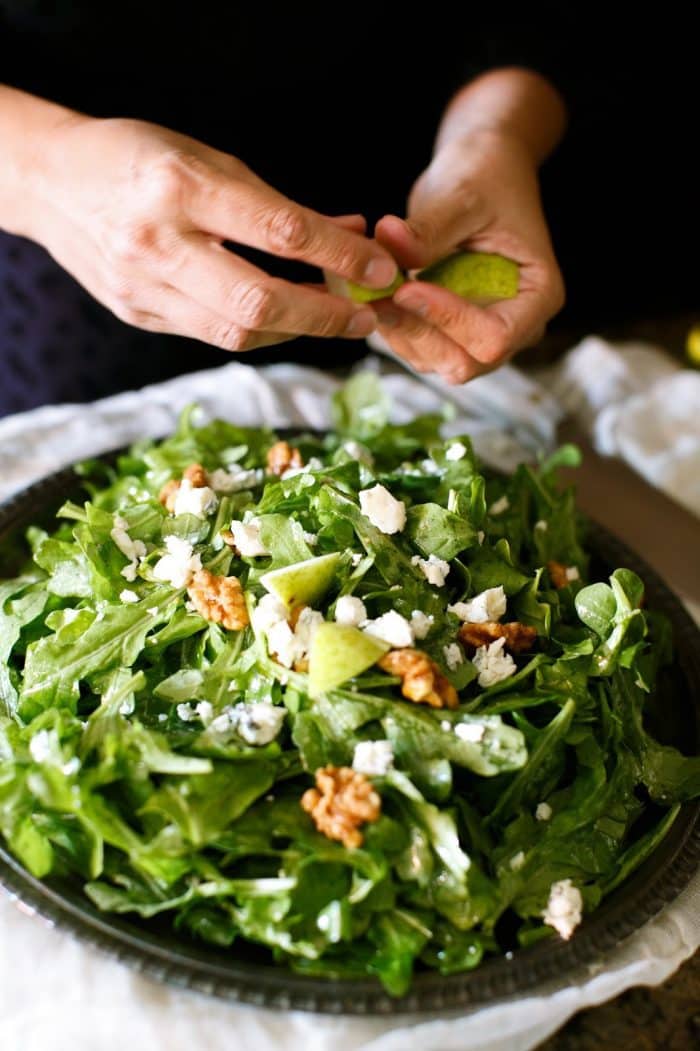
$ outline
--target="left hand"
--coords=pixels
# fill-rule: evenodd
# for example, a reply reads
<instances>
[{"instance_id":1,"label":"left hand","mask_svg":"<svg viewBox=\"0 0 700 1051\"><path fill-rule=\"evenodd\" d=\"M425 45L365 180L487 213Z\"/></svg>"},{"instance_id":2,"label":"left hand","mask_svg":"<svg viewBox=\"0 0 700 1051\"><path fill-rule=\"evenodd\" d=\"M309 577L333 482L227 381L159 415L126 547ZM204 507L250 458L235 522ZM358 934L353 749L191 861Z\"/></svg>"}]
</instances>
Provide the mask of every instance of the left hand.
<instances>
[{"instance_id":1,"label":"left hand","mask_svg":"<svg viewBox=\"0 0 700 1051\"><path fill-rule=\"evenodd\" d=\"M392 253L402 267L410 270L424 267L462 248L502 254L520 265L520 287L517 297L481 308L440 287L425 282L407 281L390 300L373 303L379 320L378 331L395 352L421 372L436 372L449 382L458 385L498 366L519 350L532 345L542 337L546 324L564 304L564 287L541 206L536 162L523 142L510 132L479 129L442 147L414 185L409 201L407 220L387 215L376 225L375 238Z\"/></svg>"}]
</instances>

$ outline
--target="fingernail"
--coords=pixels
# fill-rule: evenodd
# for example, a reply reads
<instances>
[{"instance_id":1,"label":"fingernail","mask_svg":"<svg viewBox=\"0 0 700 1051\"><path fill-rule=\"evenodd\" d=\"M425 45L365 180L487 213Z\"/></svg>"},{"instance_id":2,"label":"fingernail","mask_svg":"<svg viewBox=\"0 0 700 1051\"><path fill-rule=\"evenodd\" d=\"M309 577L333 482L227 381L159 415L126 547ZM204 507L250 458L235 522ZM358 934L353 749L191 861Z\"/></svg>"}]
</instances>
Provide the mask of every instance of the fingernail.
<instances>
[{"instance_id":1,"label":"fingernail","mask_svg":"<svg viewBox=\"0 0 700 1051\"><path fill-rule=\"evenodd\" d=\"M424 316L428 315L429 305L418 293L410 292L401 297L400 302L401 307L411 312Z\"/></svg>"},{"instance_id":2,"label":"fingernail","mask_svg":"<svg viewBox=\"0 0 700 1051\"><path fill-rule=\"evenodd\" d=\"M397 276L397 265L391 260L383 257L374 259L368 264L363 277L363 282L372 287L380 288L386 288L392 284Z\"/></svg>"},{"instance_id":3,"label":"fingernail","mask_svg":"<svg viewBox=\"0 0 700 1051\"><path fill-rule=\"evenodd\" d=\"M345 336L357 338L367 336L376 328L377 321L373 310L363 308L354 314L348 323L344 331Z\"/></svg>"},{"instance_id":4,"label":"fingernail","mask_svg":"<svg viewBox=\"0 0 700 1051\"><path fill-rule=\"evenodd\" d=\"M379 324L388 327L392 327L398 324L401 319L401 315L399 311L389 303L377 302L374 308Z\"/></svg>"}]
</instances>

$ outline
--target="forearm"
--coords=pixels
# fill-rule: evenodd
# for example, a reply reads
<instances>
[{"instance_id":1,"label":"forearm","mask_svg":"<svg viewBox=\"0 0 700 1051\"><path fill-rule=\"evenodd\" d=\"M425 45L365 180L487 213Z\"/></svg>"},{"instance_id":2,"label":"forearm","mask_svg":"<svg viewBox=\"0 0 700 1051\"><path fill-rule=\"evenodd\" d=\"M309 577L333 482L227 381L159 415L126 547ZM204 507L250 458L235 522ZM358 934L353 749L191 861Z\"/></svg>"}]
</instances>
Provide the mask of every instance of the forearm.
<instances>
[{"instance_id":1,"label":"forearm","mask_svg":"<svg viewBox=\"0 0 700 1051\"><path fill-rule=\"evenodd\" d=\"M563 136L567 120L565 104L555 87L540 74L521 68L503 68L486 73L462 88L448 105L439 128L436 143L436 151L456 140L470 138L481 133L498 133L518 139L529 152L536 166L540 165L555 148Z\"/></svg>"},{"instance_id":2,"label":"forearm","mask_svg":"<svg viewBox=\"0 0 700 1051\"><path fill-rule=\"evenodd\" d=\"M74 112L62 106L0 84L0 153L2 160L0 167L0 229L23 236L34 237L35 203L39 194L39 187L42 168L46 166L46 150L56 128L75 117Z\"/></svg>"}]
</instances>

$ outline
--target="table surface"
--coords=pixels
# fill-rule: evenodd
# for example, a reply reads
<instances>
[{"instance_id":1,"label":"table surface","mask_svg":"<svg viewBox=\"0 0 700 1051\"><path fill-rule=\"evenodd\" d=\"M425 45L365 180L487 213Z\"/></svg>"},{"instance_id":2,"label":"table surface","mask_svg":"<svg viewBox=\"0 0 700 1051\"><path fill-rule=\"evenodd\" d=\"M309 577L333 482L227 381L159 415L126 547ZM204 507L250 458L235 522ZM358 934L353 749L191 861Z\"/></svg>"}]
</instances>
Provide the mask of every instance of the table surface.
<instances>
[{"instance_id":1,"label":"table surface","mask_svg":"<svg viewBox=\"0 0 700 1051\"><path fill-rule=\"evenodd\" d=\"M700 528L697 518L644 481L621 461L598 456L574 425L567 421L558 434L563 441L575 441L582 449L585 461L575 473L578 506L622 538L648 562L691 609L700 610L700 558L688 558L688 551L697 554L700 538ZM699 952L664 984L656 988L638 988L630 990L606 1004L579 1013L541 1046L541 1051L589 1051L612 1048L616 1051L685 1051L700 1050L700 956Z\"/></svg>"}]
</instances>

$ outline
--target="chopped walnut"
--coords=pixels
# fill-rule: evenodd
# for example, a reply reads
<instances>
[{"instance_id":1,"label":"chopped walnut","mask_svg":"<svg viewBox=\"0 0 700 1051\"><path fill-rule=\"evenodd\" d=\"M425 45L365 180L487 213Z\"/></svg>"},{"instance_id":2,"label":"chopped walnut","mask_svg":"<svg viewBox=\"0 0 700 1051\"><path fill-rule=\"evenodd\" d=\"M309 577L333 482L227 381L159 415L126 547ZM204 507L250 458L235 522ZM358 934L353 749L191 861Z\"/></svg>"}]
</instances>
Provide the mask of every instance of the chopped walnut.
<instances>
[{"instance_id":1,"label":"chopped walnut","mask_svg":"<svg viewBox=\"0 0 700 1051\"><path fill-rule=\"evenodd\" d=\"M489 621L480 623L468 622L462 625L458 633L461 641L467 645L476 649L484 645L488 645L499 638L504 637L506 641L506 646L512 653L522 653L531 649L537 638L537 632L534 627L517 622L502 623Z\"/></svg>"},{"instance_id":2,"label":"chopped walnut","mask_svg":"<svg viewBox=\"0 0 700 1051\"><path fill-rule=\"evenodd\" d=\"M278 441L268 450L267 457L267 465L268 471L275 475L280 476L290 469L295 468L301 468L304 464L300 453L298 449L289 445L287 441Z\"/></svg>"},{"instance_id":3,"label":"chopped walnut","mask_svg":"<svg viewBox=\"0 0 700 1051\"><path fill-rule=\"evenodd\" d=\"M238 578L234 576L227 577L217 576L203 568L195 573L187 590L189 598L195 608L206 620L220 624L228 630L240 630L248 625L249 619L243 590Z\"/></svg>"},{"instance_id":4,"label":"chopped walnut","mask_svg":"<svg viewBox=\"0 0 700 1051\"><path fill-rule=\"evenodd\" d=\"M363 841L363 836L359 828L363 824L377 821L381 812L381 798L365 775L355 771L351 768L328 765L315 771L316 788L309 788L301 798L301 806L313 819L318 830L330 839L341 841L346 848L359 847Z\"/></svg>"},{"instance_id":5,"label":"chopped walnut","mask_svg":"<svg viewBox=\"0 0 700 1051\"><path fill-rule=\"evenodd\" d=\"M229 530L222 530L220 534L221 538L226 545L237 550L235 540L233 533Z\"/></svg>"},{"instance_id":6,"label":"chopped walnut","mask_svg":"<svg viewBox=\"0 0 700 1051\"><path fill-rule=\"evenodd\" d=\"M160 503L164 506L169 513L174 513L176 497L180 487L180 482L175 479L170 479L161 489L158 498Z\"/></svg>"},{"instance_id":7,"label":"chopped walnut","mask_svg":"<svg viewBox=\"0 0 700 1051\"><path fill-rule=\"evenodd\" d=\"M174 513L176 497L181 485L181 480L171 479L161 488L158 499L160 503L164 506L169 513ZM207 486L209 482L208 476L206 471L199 463L193 463L186 468L183 473L183 479L187 479L194 488L201 488Z\"/></svg>"},{"instance_id":8,"label":"chopped walnut","mask_svg":"<svg viewBox=\"0 0 700 1051\"><path fill-rule=\"evenodd\" d=\"M187 467L183 473L183 479L187 479L194 488L201 488L209 485L209 478L205 469L199 463L193 463Z\"/></svg>"},{"instance_id":9,"label":"chopped walnut","mask_svg":"<svg viewBox=\"0 0 700 1051\"><path fill-rule=\"evenodd\" d=\"M436 708L446 707L452 709L458 707L458 696L455 689L432 659L422 651L410 647L388 651L378 662L379 667L391 674L400 676L402 680L401 689L403 696L417 703L424 703Z\"/></svg>"},{"instance_id":10,"label":"chopped walnut","mask_svg":"<svg viewBox=\"0 0 700 1051\"><path fill-rule=\"evenodd\" d=\"M567 573L567 566L555 560L551 560L546 563L549 575L556 589L561 589L568 586L570 582Z\"/></svg>"}]
</instances>

